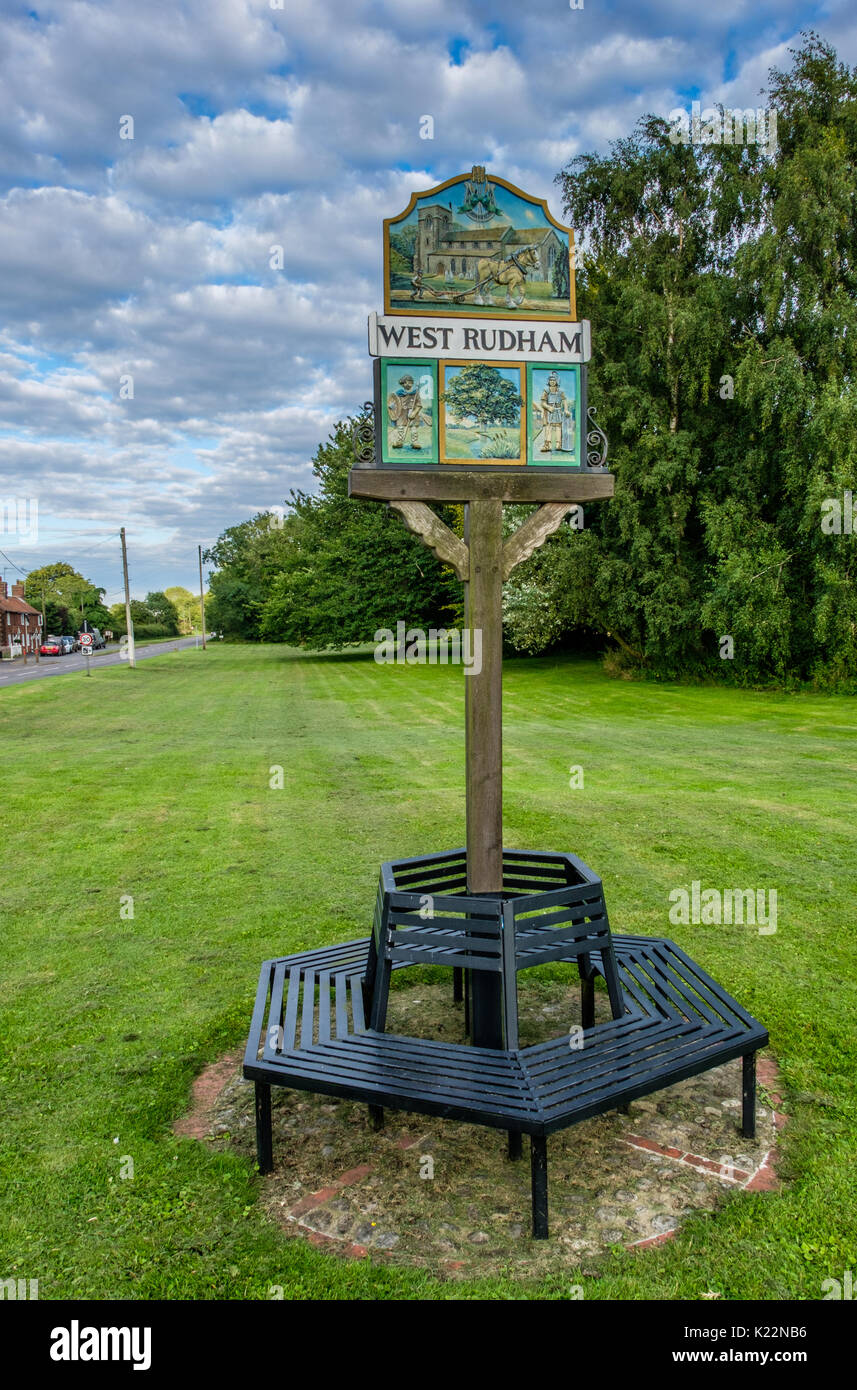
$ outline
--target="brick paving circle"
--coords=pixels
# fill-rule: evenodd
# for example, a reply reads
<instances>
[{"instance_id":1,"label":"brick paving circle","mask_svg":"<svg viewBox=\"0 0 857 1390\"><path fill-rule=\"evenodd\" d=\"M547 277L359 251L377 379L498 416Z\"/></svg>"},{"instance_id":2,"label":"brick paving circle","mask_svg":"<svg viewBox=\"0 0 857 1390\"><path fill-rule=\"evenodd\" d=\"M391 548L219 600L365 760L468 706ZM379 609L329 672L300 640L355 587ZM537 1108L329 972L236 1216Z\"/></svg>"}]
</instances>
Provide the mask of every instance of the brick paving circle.
<instances>
[{"instance_id":1,"label":"brick paving circle","mask_svg":"<svg viewBox=\"0 0 857 1390\"><path fill-rule=\"evenodd\" d=\"M715 1209L747 1192L775 1192L777 1136L784 1121L776 1064L771 1057L760 1057L756 1140L747 1142L740 1135L741 1060L632 1103L628 1115L617 1112L586 1121L549 1139L550 1240L536 1243L530 1238L529 1171L525 1138L523 1163L508 1161L504 1133L456 1122L388 1111L382 1132L371 1129L365 1105L273 1088L274 1173L261 1180L265 1208L288 1234L350 1258L374 1258L427 1269L448 1277L514 1273L536 1277L595 1262L614 1245L643 1251L672 1237L691 1214ZM253 1088L240 1077L240 1052L223 1057L196 1080L192 1112L175 1126L178 1132L255 1157ZM456 1041L460 1020L440 983L399 990L390 1031L418 1033L414 1018L432 1019L432 1035ZM530 1038L557 1035L568 1008L568 988L541 986L529 1001Z\"/></svg>"}]
</instances>

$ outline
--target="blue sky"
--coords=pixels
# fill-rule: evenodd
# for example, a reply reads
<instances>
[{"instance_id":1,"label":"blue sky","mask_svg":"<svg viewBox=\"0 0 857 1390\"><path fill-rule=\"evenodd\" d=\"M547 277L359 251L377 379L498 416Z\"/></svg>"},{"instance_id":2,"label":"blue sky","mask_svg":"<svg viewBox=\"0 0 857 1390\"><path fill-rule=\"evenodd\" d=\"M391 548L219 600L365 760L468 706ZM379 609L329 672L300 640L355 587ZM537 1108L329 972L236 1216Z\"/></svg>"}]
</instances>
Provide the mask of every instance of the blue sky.
<instances>
[{"instance_id":1,"label":"blue sky","mask_svg":"<svg viewBox=\"0 0 857 1390\"><path fill-rule=\"evenodd\" d=\"M355 410L371 394L365 316L381 306L381 219L402 211L410 195L478 164L539 196L565 221L553 178L570 158L628 133L639 116L701 101L755 107L770 65L785 67L802 29L816 28L850 64L857 63L857 9L851 1L723 0L713 6L680 0L585 0L581 11L562 0L370 0L213 0L68 0L32 5L0 0L0 146L0 498L38 499L38 538L10 530L0 507L0 568L7 579L52 559L66 559L107 589L110 602L120 597L119 526L127 526L133 592L196 582L196 546L258 510L282 505L291 486L311 488L310 458L337 419ZM434 139L420 138L426 115L433 117Z\"/></svg>"}]
</instances>

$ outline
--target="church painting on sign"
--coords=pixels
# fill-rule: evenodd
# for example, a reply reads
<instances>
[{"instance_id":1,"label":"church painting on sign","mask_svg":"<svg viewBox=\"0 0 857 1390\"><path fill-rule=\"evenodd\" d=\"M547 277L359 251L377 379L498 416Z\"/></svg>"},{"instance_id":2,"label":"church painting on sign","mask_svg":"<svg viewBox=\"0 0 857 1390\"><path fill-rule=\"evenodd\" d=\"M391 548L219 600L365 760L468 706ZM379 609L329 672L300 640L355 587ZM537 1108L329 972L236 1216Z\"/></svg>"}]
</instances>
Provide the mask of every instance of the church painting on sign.
<instances>
[{"instance_id":1,"label":"church painting on sign","mask_svg":"<svg viewBox=\"0 0 857 1390\"><path fill-rule=\"evenodd\" d=\"M459 176L423 193L413 194L406 211L385 221L385 312L458 316L574 320L576 310L573 267L573 232L553 219L545 203L475 165L469 176Z\"/></svg>"}]
</instances>

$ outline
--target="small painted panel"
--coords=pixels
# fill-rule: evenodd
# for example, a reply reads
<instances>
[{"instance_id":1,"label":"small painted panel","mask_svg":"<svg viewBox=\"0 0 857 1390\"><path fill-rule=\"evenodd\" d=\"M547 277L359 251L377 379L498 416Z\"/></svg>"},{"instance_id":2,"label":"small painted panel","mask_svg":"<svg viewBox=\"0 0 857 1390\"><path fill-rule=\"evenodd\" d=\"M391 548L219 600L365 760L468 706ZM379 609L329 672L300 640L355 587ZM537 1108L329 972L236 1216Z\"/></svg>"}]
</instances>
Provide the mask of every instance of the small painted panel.
<instances>
[{"instance_id":1,"label":"small painted panel","mask_svg":"<svg viewBox=\"0 0 857 1390\"><path fill-rule=\"evenodd\" d=\"M582 409L580 371L578 366L542 366L527 364L527 394L529 402L527 461L530 465L582 467Z\"/></svg>"},{"instance_id":2,"label":"small painted panel","mask_svg":"<svg viewBox=\"0 0 857 1390\"><path fill-rule=\"evenodd\" d=\"M463 466L491 464L523 465L526 461L526 412L523 365L476 361L440 362L440 462Z\"/></svg>"},{"instance_id":3,"label":"small painted panel","mask_svg":"<svg viewBox=\"0 0 857 1390\"><path fill-rule=\"evenodd\" d=\"M381 435L382 463L387 464L407 463L412 466L423 464L437 464L439 460L438 441L437 361L382 358L380 363L381 377Z\"/></svg>"}]
</instances>

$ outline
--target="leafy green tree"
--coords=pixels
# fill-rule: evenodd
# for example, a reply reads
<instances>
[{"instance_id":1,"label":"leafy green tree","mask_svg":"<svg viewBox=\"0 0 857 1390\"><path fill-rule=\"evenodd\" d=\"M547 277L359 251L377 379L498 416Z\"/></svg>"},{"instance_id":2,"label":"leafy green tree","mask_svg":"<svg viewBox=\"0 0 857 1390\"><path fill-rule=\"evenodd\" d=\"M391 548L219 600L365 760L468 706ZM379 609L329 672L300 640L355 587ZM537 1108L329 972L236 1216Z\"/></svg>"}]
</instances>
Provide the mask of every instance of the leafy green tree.
<instances>
[{"instance_id":1,"label":"leafy green tree","mask_svg":"<svg viewBox=\"0 0 857 1390\"><path fill-rule=\"evenodd\" d=\"M178 614L179 631L183 636L200 629L200 597L182 586L175 586L164 590L165 595L175 607Z\"/></svg>"},{"instance_id":2,"label":"leafy green tree","mask_svg":"<svg viewBox=\"0 0 857 1390\"><path fill-rule=\"evenodd\" d=\"M148 593L145 601L145 605L157 625L165 629L169 635L179 635L179 616L175 605L160 591Z\"/></svg>"},{"instance_id":3,"label":"leafy green tree","mask_svg":"<svg viewBox=\"0 0 857 1390\"><path fill-rule=\"evenodd\" d=\"M483 363L468 363L461 368L440 398L451 412L460 419L471 417L482 427L490 425L515 425L519 422L522 399L511 382L502 376L497 368Z\"/></svg>"},{"instance_id":4,"label":"leafy green tree","mask_svg":"<svg viewBox=\"0 0 857 1390\"><path fill-rule=\"evenodd\" d=\"M354 461L350 421L338 424L326 444L321 445L312 464L319 491L313 496L293 490L285 513L263 514L224 532L206 558L217 567L210 580L211 604L206 616L212 627L230 638L277 641L314 648L336 648L372 640L378 628L393 627L401 620L417 626L452 626L461 595L457 581L404 527L400 518L382 504L348 499L347 474Z\"/></svg>"},{"instance_id":5,"label":"leafy green tree","mask_svg":"<svg viewBox=\"0 0 857 1390\"><path fill-rule=\"evenodd\" d=\"M124 601L110 606L109 613L108 629L112 631L115 635L120 636L126 634L126 614Z\"/></svg>"},{"instance_id":6,"label":"leafy green tree","mask_svg":"<svg viewBox=\"0 0 857 1390\"><path fill-rule=\"evenodd\" d=\"M461 588L453 575L404 527L400 518L383 504L348 499L347 474L354 461L349 422L340 422L315 456L312 469L320 487L316 496L292 491L283 568L274 580L262 614L262 632L265 638L313 648L336 648L372 640L377 629L395 628L398 621L425 628L454 626Z\"/></svg>"},{"instance_id":7,"label":"leafy green tree","mask_svg":"<svg viewBox=\"0 0 857 1390\"><path fill-rule=\"evenodd\" d=\"M781 630L788 625L788 651L777 646L777 660L796 676L851 689L857 682L857 535L822 531L821 518L825 498L844 502L845 491L857 491L857 70L840 63L832 47L812 33L792 55L791 71L770 73L770 100L778 112L779 149L775 160L765 167L765 217L758 234L736 250L735 267L741 295L735 392L752 414L753 432L749 457L756 487L740 499L748 520L741 539L748 559L737 577L733 558L720 554L717 573L727 593L713 596L722 625L729 613L746 614L767 590ZM775 533L775 539L757 551L755 529L761 524ZM711 539L720 539L715 521Z\"/></svg>"},{"instance_id":8,"label":"leafy green tree","mask_svg":"<svg viewBox=\"0 0 857 1390\"><path fill-rule=\"evenodd\" d=\"M854 535L825 533L820 525L824 503L856 489L857 425L857 77L812 33L793 54L790 72L771 72L769 104L778 112L779 146L674 143L664 122L649 116L606 156L582 155L560 176L570 219L587 233L588 249L580 275L580 313L592 319L599 353L590 373L590 398L610 439L617 494L606 506L586 506L586 531L565 531L516 573L506 591L507 626L512 641L526 651L594 633L618 648L618 661L669 677L704 672L749 683L804 680L857 689L857 597ZM732 639L734 660L721 660L726 635Z\"/></svg>"},{"instance_id":9,"label":"leafy green tree","mask_svg":"<svg viewBox=\"0 0 857 1390\"><path fill-rule=\"evenodd\" d=\"M269 598L273 582L285 564L294 524L293 519L278 512L260 514L225 531L205 554L205 560L214 567L205 604L207 630L215 630L232 640L260 640L262 612Z\"/></svg>"},{"instance_id":10,"label":"leafy green tree","mask_svg":"<svg viewBox=\"0 0 857 1390\"><path fill-rule=\"evenodd\" d=\"M56 634L78 632L83 618L100 629L109 624L110 615L103 602L105 590L96 586L65 562L56 562L29 572L24 583L25 597L29 603L41 610L44 604L47 631Z\"/></svg>"}]
</instances>

